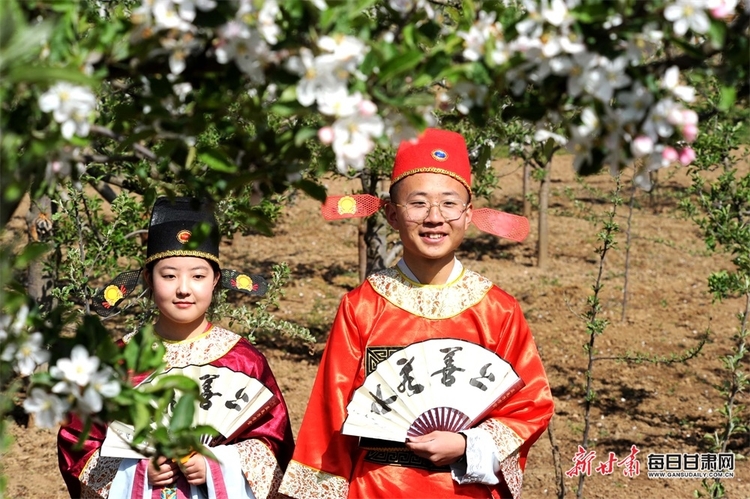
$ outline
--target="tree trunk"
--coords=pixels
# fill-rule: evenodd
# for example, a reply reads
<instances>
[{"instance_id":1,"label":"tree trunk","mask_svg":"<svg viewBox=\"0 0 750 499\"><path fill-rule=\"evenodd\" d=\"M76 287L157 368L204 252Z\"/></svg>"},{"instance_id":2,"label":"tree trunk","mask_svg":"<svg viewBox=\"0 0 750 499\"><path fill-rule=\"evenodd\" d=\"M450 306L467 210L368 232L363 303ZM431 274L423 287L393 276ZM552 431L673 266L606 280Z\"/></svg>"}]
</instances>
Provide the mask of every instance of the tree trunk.
<instances>
[{"instance_id":1,"label":"tree trunk","mask_svg":"<svg viewBox=\"0 0 750 499\"><path fill-rule=\"evenodd\" d=\"M367 246L366 239L367 223L366 219L361 219L358 224L358 270L360 282L363 282L367 275Z\"/></svg>"},{"instance_id":2,"label":"tree trunk","mask_svg":"<svg viewBox=\"0 0 750 499\"><path fill-rule=\"evenodd\" d=\"M523 167L523 211L522 213L525 218L530 218L532 209L530 197L531 183L531 172L532 168L530 162L526 161Z\"/></svg>"},{"instance_id":3,"label":"tree trunk","mask_svg":"<svg viewBox=\"0 0 750 499\"><path fill-rule=\"evenodd\" d=\"M52 233L51 210L51 203L48 196L44 196L31 203L29 210L26 217L28 238L29 244L47 242L50 238ZM42 258L36 258L30 264L27 272L27 290L29 295L42 307L49 310L52 304L52 297L50 292L54 284L50 275L44 270L46 259Z\"/></svg>"},{"instance_id":4,"label":"tree trunk","mask_svg":"<svg viewBox=\"0 0 750 499\"><path fill-rule=\"evenodd\" d=\"M364 232L361 236L359 247L359 275L361 283L370 274L386 267L387 253L387 244L388 224L382 211L379 211L364 221ZM381 183L376 173L364 172L361 177L363 192L380 197L380 192ZM361 223L359 231L363 229Z\"/></svg>"},{"instance_id":5,"label":"tree trunk","mask_svg":"<svg viewBox=\"0 0 750 499\"><path fill-rule=\"evenodd\" d=\"M538 255L537 266L540 268L546 268L548 263L549 253L548 209L550 185L551 159L544 165L544 176L540 184L539 197L539 213L538 234L537 257Z\"/></svg>"}]
</instances>

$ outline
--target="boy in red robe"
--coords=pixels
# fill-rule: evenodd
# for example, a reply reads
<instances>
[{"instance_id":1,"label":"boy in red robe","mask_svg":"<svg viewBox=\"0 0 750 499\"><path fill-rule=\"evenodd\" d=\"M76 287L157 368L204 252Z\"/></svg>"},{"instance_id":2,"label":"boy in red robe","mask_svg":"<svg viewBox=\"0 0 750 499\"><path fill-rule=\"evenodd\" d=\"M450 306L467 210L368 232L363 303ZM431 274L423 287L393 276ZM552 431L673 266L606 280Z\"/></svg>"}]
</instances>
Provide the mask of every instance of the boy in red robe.
<instances>
[{"instance_id":1,"label":"boy in red robe","mask_svg":"<svg viewBox=\"0 0 750 499\"><path fill-rule=\"evenodd\" d=\"M517 300L485 278L465 268L454 256L472 220L481 230L519 241L529 232L527 219L489 209L475 210L471 203L471 179L469 158L463 137L455 132L429 129L415 141L403 141L396 154L389 203L364 195L329 198L323 210L332 218L368 215L384 205L388 222L398 232L403 245L403 257L395 267L374 273L342 299L324 352L292 460L284 476L280 492L294 498L364 498L519 497L528 450L546 428L554 410L550 389L536 346ZM401 444L373 441L341 432L348 417L347 405L383 359L420 342L446 338L471 342L502 358L520 378L524 387L491 408L487 414L462 431L435 431L405 439ZM405 385L399 387L381 386L372 395L372 419L398 405L398 398L416 393L405 388L437 381L412 377L410 371L400 371ZM480 370L481 366L471 359L450 358L451 370ZM470 392L468 387L456 386L456 399ZM448 366L446 358L430 359Z\"/></svg>"}]
</instances>

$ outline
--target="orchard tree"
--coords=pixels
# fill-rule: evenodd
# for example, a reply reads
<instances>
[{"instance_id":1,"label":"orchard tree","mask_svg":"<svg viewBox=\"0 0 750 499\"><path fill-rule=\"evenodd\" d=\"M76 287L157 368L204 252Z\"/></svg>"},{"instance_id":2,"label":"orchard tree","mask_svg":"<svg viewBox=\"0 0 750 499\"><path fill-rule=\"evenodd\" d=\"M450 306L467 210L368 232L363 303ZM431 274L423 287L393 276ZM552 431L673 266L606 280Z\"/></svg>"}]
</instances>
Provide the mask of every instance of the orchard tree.
<instances>
[{"instance_id":1,"label":"orchard tree","mask_svg":"<svg viewBox=\"0 0 750 499\"><path fill-rule=\"evenodd\" d=\"M615 174L638 159L637 183L647 188L650 172L677 162L688 165L696 155L690 146L699 132L698 114L691 108L696 92L684 75L707 74L716 81L718 114L747 101L748 5L736 0L529 0L521 1L385 0L334 1L314 0L125 0L118 2L66 0L6 0L0 3L0 222L5 226L27 192L38 212L30 221L38 235L22 252L4 245L0 276L0 381L10 395L24 386L15 375L30 379L30 394L23 405L43 426L54 426L70 410L89 420L134 422L140 438L147 438L161 455L178 455L199 438L182 416L168 431L145 431L169 402L175 387L197 396L196 386L185 380L169 378L146 394L123 383L128 369L142 371L159 368L162 351L147 328L123 350L116 349L100 319L86 313L87 286L42 304L26 297L22 271L53 250L61 258L82 259L99 214L85 213L92 200L72 204L73 191L90 184L126 216L132 227L99 227L100 253L145 225L137 222L157 195L191 194L227 203L234 208L224 227L270 233L278 197L297 189L323 201L326 194L318 178L329 170L345 176L387 174L386 151L428 126L461 126L471 133L470 147L488 148L500 123L520 123L532 147L563 147L575 155L574 167L582 175L608 169ZM62 212L73 216L77 238L55 248ZM99 268L94 276L81 263L76 283L116 270ZM481 169L489 156L479 152L474 169ZM53 367L28 378L45 361Z\"/></svg>"}]
</instances>

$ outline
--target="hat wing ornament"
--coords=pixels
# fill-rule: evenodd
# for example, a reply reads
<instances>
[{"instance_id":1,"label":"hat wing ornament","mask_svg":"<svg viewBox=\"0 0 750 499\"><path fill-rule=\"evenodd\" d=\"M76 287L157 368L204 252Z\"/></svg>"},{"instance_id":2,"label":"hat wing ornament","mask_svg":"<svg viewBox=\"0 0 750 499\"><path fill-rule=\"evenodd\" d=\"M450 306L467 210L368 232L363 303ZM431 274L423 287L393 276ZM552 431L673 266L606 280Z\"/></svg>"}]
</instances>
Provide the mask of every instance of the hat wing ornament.
<instances>
[{"instance_id":1,"label":"hat wing ornament","mask_svg":"<svg viewBox=\"0 0 750 499\"><path fill-rule=\"evenodd\" d=\"M183 367L170 369L157 375L152 375L139 385L138 390L147 390L157 382L160 377L168 375L182 375L190 378L199 383L202 400L196 401L193 426L210 425L218 431L219 435L204 442L210 447L230 441L250 427L279 402L272 392L258 380L245 374L226 367L217 367L209 365L190 365ZM134 431L133 427L115 420L108 427L101 451L101 456L129 458L145 458L142 454L131 448ZM170 420L171 412L165 415L165 424ZM141 451L153 450L142 445Z\"/></svg>"},{"instance_id":2,"label":"hat wing ornament","mask_svg":"<svg viewBox=\"0 0 750 499\"><path fill-rule=\"evenodd\" d=\"M524 386L524 382L515 372L510 364L495 353L480 346L463 340L442 338L415 343L394 353L378 364L374 371L367 376L362 386L356 389L347 408L347 416L342 429L342 434L404 443L407 438L427 434L433 431L458 431L472 427L480 421L494 408L500 405Z\"/></svg>"},{"instance_id":3,"label":"hat wing ornament","mask_svg":"<svg viewBox=\"0 0 750 499\"><path fill-rule=\"evenodd\" d=\"M472 222L480 231L517 242L521 242L527 237L530 227L528 219L525 217L488 208L481 208L472 210Z\"/></svg>"},{"instance_id":4,"label":"hat wing ornament","mask_svg":"<svg viewBox=\"0 0 750 499\"><path fill-rule=\"evenodd\" d=\"M326 220L335 220L347 218L357 218L371 216L387 203L380 198L367 194L353 194L355 195L333 196L328 196L321 207L322 214Z\"/></svg>"}]
</instances>

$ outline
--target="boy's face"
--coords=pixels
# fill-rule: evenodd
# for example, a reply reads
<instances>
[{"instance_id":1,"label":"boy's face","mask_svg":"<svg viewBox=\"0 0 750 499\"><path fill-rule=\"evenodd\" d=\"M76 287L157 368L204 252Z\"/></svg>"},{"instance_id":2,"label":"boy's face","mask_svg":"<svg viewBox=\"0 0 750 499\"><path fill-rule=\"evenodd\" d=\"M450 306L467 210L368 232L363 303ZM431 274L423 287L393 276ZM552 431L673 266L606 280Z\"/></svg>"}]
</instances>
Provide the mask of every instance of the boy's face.
<instances>
[{"instance_id":1,"label":"boy's face","mask_svg":"<svg viewBox=\"0 0 750 499\"><path fill-rule=\"evenodd\" d=\"M160 312L159 322L171 322L177 324L188 324L202 320L211 303L214 288L219 276L215 275L211 265L204 259L196 257L171 257L158 260L153 268L153 273L146 277L151 287L153 299Z\"/></svg>"},{"instance_id":2,"label":"boy's face","mask_svg":"<svg viewBox=\"0 0 750 499\"><path fill-rule=\"evenodd\" d=\"M386 207L386 214L389 224L398 231L404 247L404 257L408 265L427 260L452 259L455 251L462 241L472 216L472 210L467 189L458 181L446 175L434 173L418 173L404 178L395 185L394 198ZM429 211L424 215L425 210L429 207Z\"/></svg>"}]
</instances>

